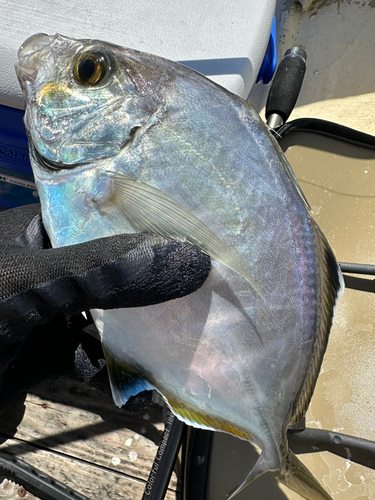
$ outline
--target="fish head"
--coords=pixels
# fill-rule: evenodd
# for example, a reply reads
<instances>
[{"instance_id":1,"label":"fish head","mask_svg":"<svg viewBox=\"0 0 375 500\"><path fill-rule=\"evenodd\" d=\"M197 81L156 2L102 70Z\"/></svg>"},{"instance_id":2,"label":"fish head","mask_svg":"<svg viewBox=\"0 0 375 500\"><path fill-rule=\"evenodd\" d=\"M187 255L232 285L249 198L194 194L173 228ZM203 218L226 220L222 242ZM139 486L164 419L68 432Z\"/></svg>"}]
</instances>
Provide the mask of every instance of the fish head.
<instances>
[{"instance_id":1,"label":"fish head","mask_svg":"<svg viewBox=\"0 0 375 500\"><path fill-rule=\"evenodd\" d=\"M16 70L26 101L25 123L29 136L30 156L42 205L43 221L52 242L57 246L79 242L81 238L90 238L124 232L144 231L195 245L239 274L255 288L251 277L239 260L216 236L211 230L190 212L163 192L126 175L136 162L134 156L144 165L149 160L147 171L154 171L166 157L173 157L173 142L178 141L183 154L177 153L176 166L183 159L189 165L192 160L197 164L204 158L189 141L190 133L170 135L171 118L163 128L163 118L178 114L179 109L191 108L191 87L187 93L180 82L196 73L175 63L158 57L95 40L76 40L59 35L37 34L26 40L19 50ZM147 130L159 124L164 132L162 140L153 138L139 153L134 151ZM194 123L195 116L205 117L191 110L178 121ZM207 84L199 82L200 75L197 81L201 99ZM172 97L181 93L183 102L177 103ZM156 148L160 155L154 157Z\"/></svg>"},{"instance_id":2,"label":"fish head","mask_svg":"<svg viewBox=\"0 0 375 500\"><path fill-rule=\"evenodd\" d=\"M47 167L56 168L71 168L116 155L138 133L163 106L156 83L161 76L153 73L148 66L139 64L135 72L132 65L137 63L132 52L101 41L91 40L77 40L58 35L36 34L25 41L19 50L16 70L26 102L25 125L36 151Z\"/></svg>"},{"instance_id":3,"label":"fish head","mask_svg":"<svg viewBox=\"0 0 375 500\"><path fill-rule=\"evenodd\" d=\"M105 173L119 168L114 163L122 155L138 155L137 145L147 131L161 120L165 109L166 92L173 82L172 72L161 72L157 57L97 40L77 40L57 34L53 36L41 33L32 36L23 43L18 52L18 61L15 67L25 100L25 115L24 120L29 142L30 159L42 207L43 221L53 245L58 246L77 243L90 239L134 230L126 221L117 204L112 202L113 182Z\"/></svg>"}]
</instances>

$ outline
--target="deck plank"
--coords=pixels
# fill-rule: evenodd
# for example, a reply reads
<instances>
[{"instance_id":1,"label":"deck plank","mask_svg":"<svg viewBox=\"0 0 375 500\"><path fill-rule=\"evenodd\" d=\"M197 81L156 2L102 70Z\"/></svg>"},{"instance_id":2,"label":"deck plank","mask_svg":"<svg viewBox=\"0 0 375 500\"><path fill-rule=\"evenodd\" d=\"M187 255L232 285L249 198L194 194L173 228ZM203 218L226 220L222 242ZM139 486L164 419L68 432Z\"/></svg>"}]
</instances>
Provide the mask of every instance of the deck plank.
<instances>
[{"instance_id":1,"label":"deck plank","mask_svg":"<svg viewBox=\"0 0 375 500\"><path fill-rule=\"evenodd\" d=\"M145 485L163 429L161 408L157 405L152 405L141 412L131 413L116 408L110 398L84 384L65 379L43 383L30 394L1 415L0 422L1 450L26 462L92 499L116 499L137 500L141 499ZM169 500L175 499L176 475L173 475L167 496Z\"/></svg>"},{"instance_id":2,"label":"deck plank","mask_svg":"<svg viewBox=\"0 0 375 500\"><path fill-rule=\"evenodd\" d=\"M37 449L27 443L23 443L18 440L10 439L0 447L1 451L5 452L10 455L15 456L14 451L17 450L16 456L21 457L26 462L82 494L86 495L91 500L140 500L143 494L145 483L144 481L116 472L112 470L100 467L93 463L89 463L53 452L45 450ZM168 491L166 498L172 500L176 497L173 491Z\"/></svg>"},{"instance_id":3,"label":"deck plank","mask_svg":"<svg viewBox=\"0 0 375 500\"><path fill-rule=\"evenodd\" d=\"M26 491L23 487L7 479L1 480L0 489L0 499L9 500L20 500L21 498L25 500L41 500L36 497L30 493Z\"/></svg>"}]
</instances>

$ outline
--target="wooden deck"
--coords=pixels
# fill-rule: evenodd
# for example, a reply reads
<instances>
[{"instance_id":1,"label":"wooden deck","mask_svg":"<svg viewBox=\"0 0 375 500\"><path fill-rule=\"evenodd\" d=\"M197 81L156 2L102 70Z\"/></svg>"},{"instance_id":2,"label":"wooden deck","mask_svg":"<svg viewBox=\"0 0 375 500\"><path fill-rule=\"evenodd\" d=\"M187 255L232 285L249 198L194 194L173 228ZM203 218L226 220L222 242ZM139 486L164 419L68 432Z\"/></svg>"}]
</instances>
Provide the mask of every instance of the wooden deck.
<instances>
[{"instance_id":1,"label":"wooden deck","mask_svg":"<svg viewBox=\"0 0 375 500\"><path fill-rule=\"evenodd\" d=\"M91 500L138 500L142 498L144 488L164 428L162 410L159 405L152 405L141 412L131 413L116 408L110 396L106 396L83 383L62 378L46 382L33 389L33 393L22 397L9 409L0 416L0 451L19 458L86 496ZM15 484L5 482L0 487L0 497L9 500L24 498L28 500L36 498ZM165 499L172 500L176 498L176 477L174 473Z\"/></svg>"}]
</instances>

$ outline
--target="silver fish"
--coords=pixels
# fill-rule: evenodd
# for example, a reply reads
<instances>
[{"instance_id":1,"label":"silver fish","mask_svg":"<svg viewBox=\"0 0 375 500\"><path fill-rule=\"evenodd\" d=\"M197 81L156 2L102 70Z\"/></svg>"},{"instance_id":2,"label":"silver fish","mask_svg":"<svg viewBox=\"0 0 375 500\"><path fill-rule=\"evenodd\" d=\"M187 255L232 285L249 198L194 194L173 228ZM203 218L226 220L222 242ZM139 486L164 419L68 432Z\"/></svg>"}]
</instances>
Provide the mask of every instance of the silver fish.
<instances>
[{"instance_id":1,"label":"silver fish","mask_svg":"<svg viewBox=\"0 0 375 500\"><path fill-rule=\"evenodd\" d=\"M31 160L40 197L44 224L54 246L62 246L120 233L148 231L181 241L190 241L212 256L212 269L206 283L191 295L154 306L93 312L106 355L113 396L119 407L143 389L157 389L177 417L193 426L227 432L258 445L262 451L255 466L230 498L265 472L271 470L279 480L308 500L332 498L288 448L287 427L301 418L309 404L325 350L336 300L343 288L343 279L330 247L310 215L308 205L283 154L254 109L244 101L186 67L155 56L94 40L82 40L39 34L27 39L20 49L16 69L26 101L25 122L29 137Z\"/></svg>"}]
</instances>

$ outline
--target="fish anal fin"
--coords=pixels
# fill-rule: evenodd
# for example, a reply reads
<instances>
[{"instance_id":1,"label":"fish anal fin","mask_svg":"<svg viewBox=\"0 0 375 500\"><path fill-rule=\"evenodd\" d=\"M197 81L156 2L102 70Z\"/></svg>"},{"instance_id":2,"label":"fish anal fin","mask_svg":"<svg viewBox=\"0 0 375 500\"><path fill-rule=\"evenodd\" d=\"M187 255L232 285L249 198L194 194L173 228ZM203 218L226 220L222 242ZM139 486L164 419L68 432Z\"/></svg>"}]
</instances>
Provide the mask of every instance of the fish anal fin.
<instances>
[{"instance_id":1,"label":"fish anal fin","mask_svg":"<svg viewBox=\"0 0 375 500\"><path fill-rule=\"evenodd\" d=\"M173 413L181 420L185 422L185 423L194 427L211 430L219 431L234 435L242 439L250 441L252 440L251 434L247 431L238 427L223 419L215 417L196 408L194 408L187 404L165 393L161 396L163 396Z\"/></svg>"},{"instance_id":2,"label":"fish anal fin","mask_svg":"<svg viewBox=\"0 0 375 500\"><path fill-rule=\"evenodd\" d=\"M313 238L316 267L316 281L318 302L316 308L316 332L310 364L303 382L298 396L294 404L292 411L291 425L299 421L304 415L309 405L319 373L325 352L332 323L334 310L338 299L343 294L344 283L340 268L332 251L325 237L313 219L310 219L310 226Z\"/></svg>"},{"instance_id":3,"label":"fish anal fin","mask_svg":"<svg viewBox=\"0 0 375 500\"><path fill-rule=\"evenodd\" d=\"M307 500L332 500L332 498L304 465L290 449L287 456L287 470L284 474L276 475L277 479L290 489L296 492L303 498Z\"/></svg>"},{"instance_id":4,"label":"fish anal fin","mask_svg":"<svg viewBox=\"0 0 375 500\"><path fill-rule=\"evenodd\" d=\"M124 406L131 396L134 396L146 390L152 390L155 388L149 382L133 371L126 364L118 362L114 356L102 345L106 363L114 403L119 407Z\"/></svg>"}]
</instances>

